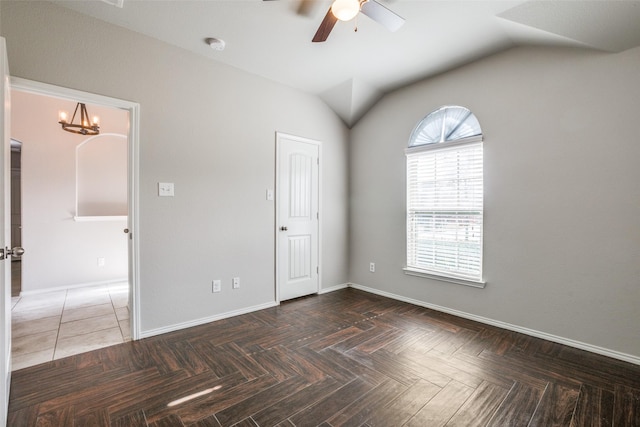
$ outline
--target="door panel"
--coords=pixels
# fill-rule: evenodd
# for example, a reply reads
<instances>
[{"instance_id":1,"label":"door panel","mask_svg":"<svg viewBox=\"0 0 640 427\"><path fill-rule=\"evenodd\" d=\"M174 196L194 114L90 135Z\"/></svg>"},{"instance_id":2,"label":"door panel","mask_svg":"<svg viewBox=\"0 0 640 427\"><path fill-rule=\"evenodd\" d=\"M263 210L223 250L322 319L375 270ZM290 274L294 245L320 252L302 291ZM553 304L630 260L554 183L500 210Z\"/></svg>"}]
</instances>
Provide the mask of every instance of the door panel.
<instances>
[{"instance_id":1,"label":"door panel","mask_svg":"<svg viewBox=\"0 0 640 427\"><path fill-rule=\"evenodd\" d=\"M311 278L311 235L304 235L302 236L289 236L289 281L298 280L306 280Z\"/></svg>"},{"instance_id":2,"label":"door panel","mask_svg":"<svg viewBox=\"0 0 640 427\"><path fill-rule=\"evenodd\" d=\"M0 38L0 89L2 100L0 107L0 134L2 138L2 146L0 150L0 186L2 193L0 200L0 248L10 247L11 226L10 151L10 101L8 65L6 53L6 43L4 38ZM7 256L5 260L0 261L0 286L1 290L0 303L0 313L2 320L0 347L2 347L0 353L0 403L2 407L0 411L0 425L4 426L6 422L11 373L11 313L10 309L11 293L11 258Z\"/></svg>"},{"instance_id":3,"label":"door panel","mask_svg":"<svg viewBox=\"0 0 640 427\"><path fill-rule=\"evenodd\" d=\"M319 290L319 251L318 247L319 169L318 165L319 153L319 146L317 142L278 133L277 212L278 226L277 235L277 277L280 301L315 293Z\"/></svg>"}]
</instances>

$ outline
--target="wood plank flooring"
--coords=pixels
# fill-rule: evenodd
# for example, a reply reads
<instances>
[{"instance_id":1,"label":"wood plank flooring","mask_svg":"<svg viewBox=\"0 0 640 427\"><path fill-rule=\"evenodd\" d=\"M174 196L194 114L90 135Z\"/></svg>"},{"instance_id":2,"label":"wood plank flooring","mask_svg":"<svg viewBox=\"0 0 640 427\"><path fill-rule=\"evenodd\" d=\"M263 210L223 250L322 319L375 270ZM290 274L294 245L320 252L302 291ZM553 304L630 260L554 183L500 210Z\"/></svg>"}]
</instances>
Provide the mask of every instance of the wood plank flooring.
<instances>
[{"instance_id":1,"label":"wood plank flooring","mask_svg":"<svg viewBox=\"0 0 640 427\"><path fill-rule=\"evenodd\" d=\"M640 426L640 367L631 364L352 289L290 301L277 307L135 342L129 342L13 372L8 426L168 426L220 427L291 426L386 426Z\"/></svg>"}]
</instances>

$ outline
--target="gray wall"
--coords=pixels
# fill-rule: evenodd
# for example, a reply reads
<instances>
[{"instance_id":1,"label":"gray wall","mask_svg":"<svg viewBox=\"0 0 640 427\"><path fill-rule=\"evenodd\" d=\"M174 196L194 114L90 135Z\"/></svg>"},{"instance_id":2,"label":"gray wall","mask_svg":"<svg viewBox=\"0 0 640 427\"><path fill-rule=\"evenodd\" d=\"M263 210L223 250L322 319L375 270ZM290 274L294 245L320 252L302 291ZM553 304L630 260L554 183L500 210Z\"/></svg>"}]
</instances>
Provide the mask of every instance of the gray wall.
<instances>
[{"instance_id":1,"label":"gray wall","mask_svg":"<svg viewBox=\"0 0 640 427\"><path fill-rule=\"evenodd\" d=\"M583 51L525 48L512 50L387 95L350 133L319 99L130 32L44 3L3 1L1 29L7 39L12 75L139 102L141 106L141 289L143 330L151 330L273 301L274 286L274 205L264 199L265 188L274 187L274 131L282 131L323 141L323 288L348 281L395 294L640 357L640 342L637 337L640 265L640 198L637 127L640 104L640 52L637 48L617 55ZM485 290L403 275L405 259L404 149L412 128L427 113L446 103L468 106L480 120L486 140ZM100 53L92 60L62 48L82 34L83 47ZM176 182L176 197L160 199L156 196L156 182ZM210 281L216 277L225 280L222 294L210 294ZM230 278L241 276L242 289L230 291ZM376 262L376 273L368 273L368 262Z\"/></svg>"},{"instance_id":2,"label":"gray wall","mask_svg":"<svg viewBox=\"0 0 640 427\"><path fill-rule=\"evenodd\" d=\"M519 47L389 94L352 130L351 173L351 282L381 291L640 357L638 330L640 320L640 150L638 126L640 115L640 48L616 54L557 49ZM405 159L403 151L414 126L428 113L445 104L469 107L480 121L485 137L485 216L484 273L487 288L479 289L404 275L402 269L405 264ZM368 273L369 262L376 262L376 273Z\"/></svg>"},{"instance_id":3,"label":"gray wall","mask_svg":"<svg viewBox=\"0 0 640 427\"><path fill-rule=\"evenodd\" d=\"M275 297L274 260L274 201L266 201L265 190L275 186L275 132L279 131L319 140L323 142L322 183L322 288L346 283L348 270L347 130L334 113L317 98L132 32L42 2L2 2L2 34L7 40L11 75L137 102L141 104L140 180L140 261L141 328L145 332L273 302ZM158 198L157 182L175 182L175 198ZM212 279L223 279L223 291L218 294L211 294ZM241 289L231 291L231 279L235 275L241 277ZM85 54L78 55L70 46L82 49Z\"/></svg>"}]
</instances>

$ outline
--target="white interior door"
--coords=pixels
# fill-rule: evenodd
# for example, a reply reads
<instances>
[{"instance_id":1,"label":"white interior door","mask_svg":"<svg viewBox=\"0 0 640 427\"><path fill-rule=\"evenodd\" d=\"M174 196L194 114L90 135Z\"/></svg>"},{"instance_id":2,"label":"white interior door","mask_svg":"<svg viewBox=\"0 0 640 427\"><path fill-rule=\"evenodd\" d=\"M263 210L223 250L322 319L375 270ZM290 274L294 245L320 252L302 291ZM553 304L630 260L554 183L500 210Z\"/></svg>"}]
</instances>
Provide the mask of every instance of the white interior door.
<instances>
[{"instance_id":1,"label":"white interior door","mask_svg":"<svg viewBox=\"0 0 640 427\"><path fill-rule=\"evenodd\" d=\"M0 426L5 426L7 419L8 401L10 384L11 364L11 270L10 257L5 255L4 248L10 247L11 226L10 171L10 97L8 63L6 53L6 43L4 38L0 38L0 70L1 74L0 91L2 99L0 107L0 135L2 135L2 147L0 151L0 187L2 191L0 198L0 247L3 251L0 263L0 314L2 321L0 347L1 368L0 379L0 403L2 407L0 411Z\"/></svg>"},{"instance_id":2,"label":"white interior door","mask_svg":"<svg viewBox=\"0 0 640 427\"><path fill-rule=\"evenodd\" d=\"M279 133L277 133L277 212L276 216L277 220L277 276L278 298L281 301L315 293L319 290L319 158L320 147L318 142Z\"/></svg>"}]
</instances>

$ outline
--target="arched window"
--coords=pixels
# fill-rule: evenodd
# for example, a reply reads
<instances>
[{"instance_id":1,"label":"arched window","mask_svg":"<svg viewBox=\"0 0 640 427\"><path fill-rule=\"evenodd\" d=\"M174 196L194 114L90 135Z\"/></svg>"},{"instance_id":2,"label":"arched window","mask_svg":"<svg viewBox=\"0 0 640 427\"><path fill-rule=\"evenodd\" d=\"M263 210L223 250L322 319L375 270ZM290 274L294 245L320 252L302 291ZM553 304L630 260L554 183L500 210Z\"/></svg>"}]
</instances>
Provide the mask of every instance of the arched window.
<instances>
[{"instance_id":1,"label":"arched window","mask_svg":"<svg viewBox=\"0 0 640 427\"><path fill-rule=\"evenodd\" d=\"M412 132L406 152L407 162L407 265L405 272L409 274L439 278L450 281L482 287L483 207L483 150L482 133L478 120L467 108L456 106L445 106L434 111L421 120Z\"/></svg>"},{"instance_id":2,"label":"arched window","mask_svg":"<svg viewBox=\"0 0 640 427\"><path fill-rule=\"evenodd\" d=\"M458 106L446 106L434 111L425 117L416 127L413 131L409 143L409 147L413 147L428 144L440 143L449 141L453 141L482 135L481 129L478 121L471 111L466 108Z\"/></svg>"}]
</instances>

